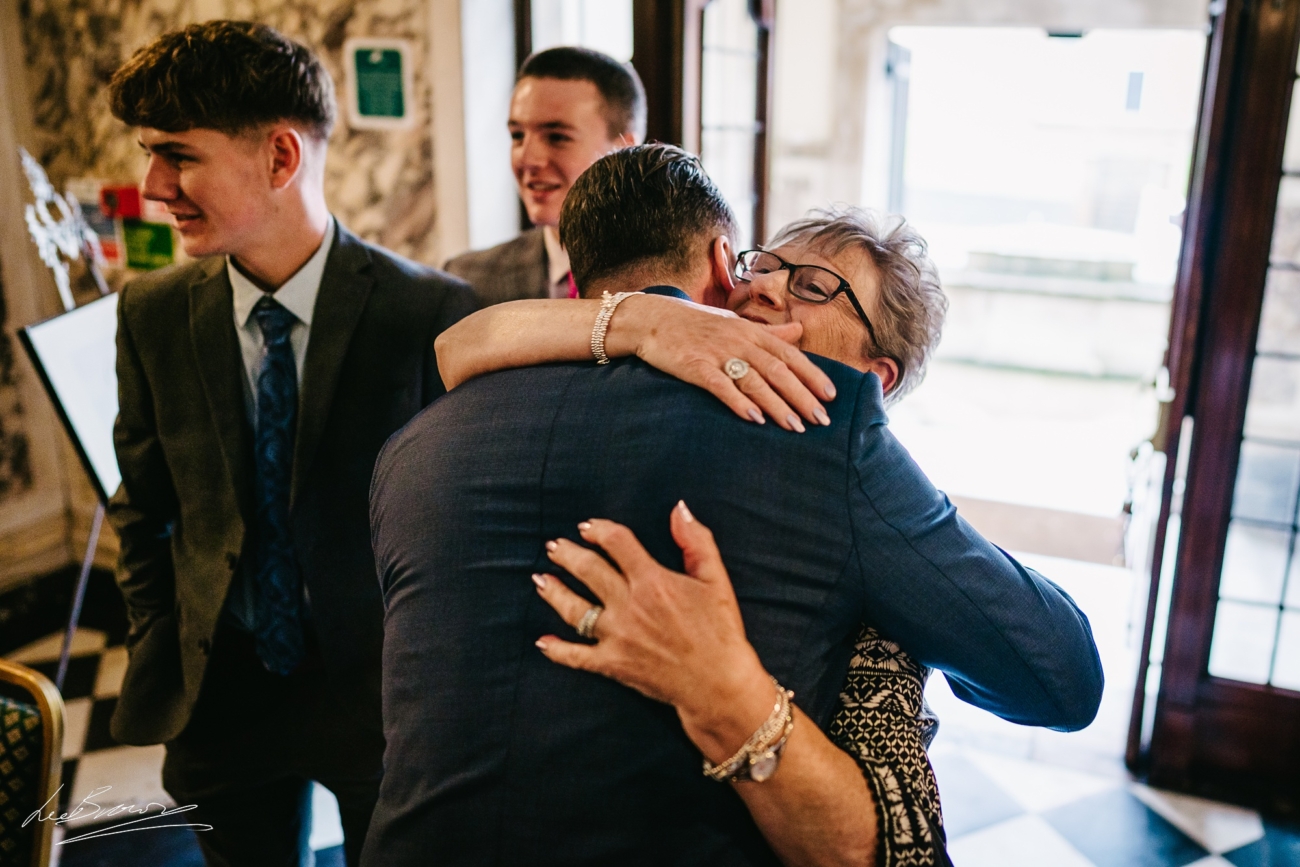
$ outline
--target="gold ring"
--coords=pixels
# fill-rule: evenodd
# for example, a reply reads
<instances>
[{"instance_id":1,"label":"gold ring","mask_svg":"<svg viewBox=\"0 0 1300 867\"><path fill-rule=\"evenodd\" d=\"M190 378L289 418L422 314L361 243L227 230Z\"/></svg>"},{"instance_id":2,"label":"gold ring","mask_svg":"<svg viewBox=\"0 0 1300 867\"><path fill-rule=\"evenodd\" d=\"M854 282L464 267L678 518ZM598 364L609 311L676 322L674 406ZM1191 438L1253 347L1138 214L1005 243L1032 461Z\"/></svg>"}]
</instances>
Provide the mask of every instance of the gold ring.
<instances>
[{"instance_id":1,"label":"gold ring","mask_svg":"<svg viewBox=\"0 0 1300 867\"><path fill-rule=\"evenodd\" d=\"M597 620L605 609L599 605L594 605L588 609L575 627L578 635L583 638L589 639L594 638L594 630Z\"/></svg>"}]
</instances>

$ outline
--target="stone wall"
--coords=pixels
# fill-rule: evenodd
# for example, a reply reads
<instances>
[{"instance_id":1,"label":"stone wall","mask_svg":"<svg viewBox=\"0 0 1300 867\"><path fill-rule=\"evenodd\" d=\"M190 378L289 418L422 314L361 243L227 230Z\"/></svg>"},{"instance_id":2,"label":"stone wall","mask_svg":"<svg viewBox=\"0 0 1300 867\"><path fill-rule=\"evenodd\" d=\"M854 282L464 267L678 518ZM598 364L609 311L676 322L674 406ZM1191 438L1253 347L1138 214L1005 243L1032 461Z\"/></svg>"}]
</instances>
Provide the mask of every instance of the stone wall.
<instances>
[{"instance_id":1,"label":"stone wall","mask_svg":"<svg viewBox=\"0 0 1300 867\"><path fill-rule=\"evenodd\" d=\"M416 88L410 103L417 123L404 131L365 131L348 129L344 112L332 137L326 179L327 201L338 218L360 236L414 259L435 265L435 203L427 67L429 30L427 4L416 0L337 0L321 2L269 0L27 0L20 5L27 78L34 118L33 151L57 186L72 177L87 176L122 182L138 182L146 165L131 131L110 116L105 87L115 69L136 49L166 30L215 18L248 19L266 23L317 51L333 76L340 96L344 90L342 47L347 38L361 36L401 38L412 41Z\"/></svg>"}]
</instances>

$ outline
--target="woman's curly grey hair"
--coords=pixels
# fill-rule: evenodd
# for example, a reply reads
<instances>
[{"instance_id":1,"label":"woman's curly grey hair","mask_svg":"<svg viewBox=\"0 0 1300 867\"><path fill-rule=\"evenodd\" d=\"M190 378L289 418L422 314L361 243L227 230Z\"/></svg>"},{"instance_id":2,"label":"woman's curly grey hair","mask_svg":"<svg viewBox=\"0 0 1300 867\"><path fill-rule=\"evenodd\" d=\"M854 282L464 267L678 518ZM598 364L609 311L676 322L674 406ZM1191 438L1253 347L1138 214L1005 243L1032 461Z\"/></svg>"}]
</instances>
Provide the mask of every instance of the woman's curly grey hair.
<instances>
[{"instance_id":1,"label":"woman's curly grey hair","mask_svg":"<svg viewBox=\"0 0 1300 867\"><path fill-rule=\"evenodd\" d=\"M930 357L939 343L948 305L937 271L929 257L925 240L900 216L882 216L862 208L839 206L810 211L808 215L783 227L769 244L769 249L797 242L823 254L836 255L848 249L859 249L870 258L880 275L879 301L872 308L871 299L858 296L872 321L878 344L873 346L870 337L864 339L863 355L868 358L885 356L894 359L899 367L899 378L885 399L888 405L896 402L922 383Z\"/></svg>"}]
</instances>

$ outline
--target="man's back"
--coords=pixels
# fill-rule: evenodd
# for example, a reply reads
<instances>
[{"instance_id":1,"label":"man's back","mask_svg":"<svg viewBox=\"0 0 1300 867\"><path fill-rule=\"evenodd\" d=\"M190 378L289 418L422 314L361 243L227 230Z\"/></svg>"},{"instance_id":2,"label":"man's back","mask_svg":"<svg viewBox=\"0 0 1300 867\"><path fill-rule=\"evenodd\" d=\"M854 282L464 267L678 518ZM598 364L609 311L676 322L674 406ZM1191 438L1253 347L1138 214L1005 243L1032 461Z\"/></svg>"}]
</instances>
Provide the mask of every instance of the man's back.
<instances>
[{"instance_id":1,"label":"man's back","mask_svg":"<svg viewBox=\"0 0 1300 867\"><path fill-rule=\"evenodd\" d=\"M900 503L863 506L857 467L884 420L877 380L823 361L842 396L829 407L833 424L798 435L740 421L704 393L631 361L604 366L560 365L505 372L471 382L439 401L388 443L372 487L372 533L386 600L384 678L386 774L367 844L368 864L775 864L734 791L702 777L700 755L683 734L673 711L609 680L549 663L532 644L542 634L572 635L528 581L532 571L554 570L545 557L545 540L576 535L576 523L595 516L627 523L657 560L679 569L681 557L668 533L668 510L681 498L715 534L732 577L750 639L768 671L795 692L798 705L822 726L833 712L856 628L878 612L887 626L909 627L907 589L873 587L877 579L893 587L899 571L935 569L924 548L931 533L963 541L962 555L1008 570L1006 558L968 529L902 454L871 457L904 488ZM997 643L959 592L917 631L921 659L950 651L936 646L954 618L980 621L970 631L974 648ZM879 570L866 564L854 536L872 541Z\"/></svg>"}]
</instances>

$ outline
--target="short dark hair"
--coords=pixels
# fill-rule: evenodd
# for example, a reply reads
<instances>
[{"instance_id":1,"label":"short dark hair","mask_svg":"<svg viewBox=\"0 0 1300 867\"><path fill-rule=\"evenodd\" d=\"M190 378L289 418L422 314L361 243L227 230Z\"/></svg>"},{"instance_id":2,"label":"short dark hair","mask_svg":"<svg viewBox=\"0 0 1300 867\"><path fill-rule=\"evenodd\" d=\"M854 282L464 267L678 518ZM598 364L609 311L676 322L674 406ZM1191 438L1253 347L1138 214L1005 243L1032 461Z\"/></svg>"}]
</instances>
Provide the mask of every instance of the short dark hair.
<instances>
[{"instance_id":1,"label":"short dark hair","mask_svg":"<svg viewBox=\"0 0 1300 867\"><path fill-rule=\"evenodd\" d=\"M561 242L566 246L575 283L584 291L592 281L609 277L632 267L652 263L672 273L688 271L699 252L700 241L720 233L735 239L736 220L732 210L696 157L675 146L654 143L617 150L598 160L575 181L563 203L558 227Z\"/></svg>"},{"instance_id":2,"label":"short dark hair","mask_svg":"<svg viewBox=\"0 0 1300 867\"><path fill-rule=\"evenodd\" d=\"M317 57L308 49L267 26L246 21L214 20L166 33L135 52L114 74L108 91L113 115L128 125L175 132L198 128L213 129L233 135L276 121L293 121L324 141L335 123L336 111L333 81Z\"/></svg>"},{"instance_id":3,"label":"short dark hair","mask_svg":"<svg viewBox=\"0 0 1300 867\"><path fill-rule=\"evenodd\" d=\"M606 119L610 139L626 133L639 141L644 137L646 124L646 100L644 88L638 75L630 64L622 63L603 53L582 47L563 46L547 49L530 55L521 65L516 82L526 77L589 81L596 87L606 106Z\"/></svg>"}]
</instances>

